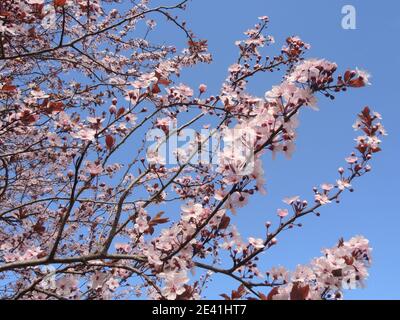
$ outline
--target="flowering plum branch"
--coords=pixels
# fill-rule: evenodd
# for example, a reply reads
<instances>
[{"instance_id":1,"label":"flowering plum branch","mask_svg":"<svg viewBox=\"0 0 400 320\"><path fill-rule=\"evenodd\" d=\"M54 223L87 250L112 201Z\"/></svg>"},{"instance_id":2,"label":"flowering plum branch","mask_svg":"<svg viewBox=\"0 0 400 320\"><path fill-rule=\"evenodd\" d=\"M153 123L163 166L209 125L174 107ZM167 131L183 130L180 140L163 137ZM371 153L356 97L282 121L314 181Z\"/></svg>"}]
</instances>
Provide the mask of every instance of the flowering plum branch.
<instances>
[{"instance_id":1,"label":"flowering plum branch","mask_svg":"<svg viewBox=\"0 0 400 320\"><path fill-rule=\"evenodd\" d=\"M278 223L266 222L265 237L242 239L239 228L231 220L236 211L245 206L254 194L266 194L263 155L282 153L289 158L295 150L299 114L305 109L318 110L316 99L320 96L334 100L336 95L370 84L368 72L357 69L338 74L338 65L323 59L305 59L310 45L295 36L287 38L284 46L273 56L268 53L275 48L275 39L267 33L269 17L260 17L256 25L245 32L246 39L235 42L239 52L238 58L228 69L228 75L217 95L211 95L206 83L201 83L196 90L183 83L180 75L185 68L213 61L206 40L197 37L179 17L179 12L186 9L187 1L178 2L174 5L153 7L149 0L126 4L116 1L53 0L4 0L0 4L0 296L4 299L128 299L139 297L154 299L199 299L205 296L205 289L213 274L224 275L238 283L231 292L221 294L226 299L342 299L344 290L362 286L371 262L371 250L366 239L360 236L345 241L341 239L336 247L324 250L322 256L290 273L282 267L261 271L259 255L278 243L283 232L301 226L301 218L310 214L319 215L322 207L340 199L343 192L352 190L353 181L371 171L370 161L380 150L380 137L386 135L378 114L366 107L359 115L354 128L364 133L356 141L355 151L346 158L347 169L340 167L338 180L313 189L313 204L297 196L284 199L287 208L277 208ZM255 75L281 72L283 80L260 97L249 94L247 87ZM182 41L175 44L157 44L156 30L166 27L176 29Z\"/></svg>"}]
</instances>

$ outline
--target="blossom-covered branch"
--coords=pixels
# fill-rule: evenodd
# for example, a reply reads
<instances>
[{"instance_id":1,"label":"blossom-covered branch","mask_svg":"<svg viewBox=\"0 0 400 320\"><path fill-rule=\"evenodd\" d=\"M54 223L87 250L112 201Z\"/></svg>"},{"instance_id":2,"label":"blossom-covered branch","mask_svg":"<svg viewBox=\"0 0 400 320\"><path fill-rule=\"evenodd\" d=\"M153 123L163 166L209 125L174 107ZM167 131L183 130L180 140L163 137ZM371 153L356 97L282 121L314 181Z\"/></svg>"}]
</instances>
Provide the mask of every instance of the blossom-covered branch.
<instances>
[{"instance_id":1,"label":"blossom-covered branch","mask_svg":"<svg viewBox=\"0 0 400 320\"><path fill-rule=\"evenodd\" d=\"M301 226L300 218L309 214L319 215L322 207L339 199L344 190L352 191L353 181L371 170L370 163L373 155L380 151L380 137L386 134L380 122L380 115L365 107L354 127L365 134L357 138L356 150L346 160L348 168L340 168L337 182L313 189L315 201L312 205L296 196L284 200L288 207L278 209L277 223L266 222L265 237L251 237L245 242L240 236L240 227L231 222L232 215L245 206L253 195L267 193L263 159L268 152L274 157L280 152L289 158L294 151L299 114L305 109L318 110L317 99L326 97L330 99L351 89L365 87L369 82L369 74L359 69L338 72L337 64L323 59L305 59L310 46L294 35L276 50L275 39L267 34L269 18L262 15L254 27L245 32L246 38L235 43L239 53L237 60L227 69L228 75L217 94L211 94L205 80L194 89L183 83L182 70L195 65L213 62L206 40L197 37L179 17L179 12L186 9L187 0L168 6L154 6L147 0L126 4L119 1L47 0L7 0L0 3L0 295L3 299L129 299L137 297L156 299L199 299L206 295L204 290L213 274L222 274L238 283L240 287L222 296L228 299L342 299L342 289L360 286L366 277L371 257L367 240L361 237L340 241L336 248L324 251L324 256L289 274L284 268L261 271L259 254L276 245L283 232ZM261 97L250 94L247 88L254 76L273 73L282 74L282 81L271 88ZM157 31L164 28L174 28L181 40L176 43L157 43Z\"/></svg>"}]
</instances>

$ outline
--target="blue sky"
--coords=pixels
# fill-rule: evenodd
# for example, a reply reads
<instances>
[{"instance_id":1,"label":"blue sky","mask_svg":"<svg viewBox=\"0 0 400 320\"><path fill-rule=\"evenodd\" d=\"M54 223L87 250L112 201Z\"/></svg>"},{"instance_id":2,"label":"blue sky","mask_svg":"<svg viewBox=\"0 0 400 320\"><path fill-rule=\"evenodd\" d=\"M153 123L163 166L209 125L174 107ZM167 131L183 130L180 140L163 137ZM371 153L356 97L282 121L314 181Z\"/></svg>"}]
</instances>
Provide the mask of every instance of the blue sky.
<instances>
[{"instance_id":1,"label":"blue sky","mask_svg":"<svg viewBox=\"0 0 400 320\"><path fill-rule=\"evenodd\" d=\"M397 122L400 115L398 101L398 73L400 69L400 61L398 36L400 29L400 1L331 1L309 0L305 1L227 0L192 0L185 15L188 24L200 38L207 39L215 62L211 65L202 65L183 73L183 80L196 87L203 82L207 83L209 90L217 93L227 73L227 68L238 56L233 41L244 38L242 32L256 24L257 16L268 15L271 21L269 33L275 37L278 49L289 35L298 35L313 46L306 57L320 57L337 62L341 71L357 67L368 70L373 76L371 86L339 95L333 102L323 97L319 98L320 112L306 111L301 115L297 150L292 160L281 158L273 161L267 156L265 161L268 195L254 197L249 206L239 211L236 221L240 226L243 236L257 235L262 236L264 222L274 216L277 208L282 207L281 198L297 194L311 200L313 186L325 182L333 182L337 177L337 167L344 165L344 158L353 150L355 134L351 127L358 112L367 105L384 115L383 121L389 133L383 144L383 152L374 159L372 173L356 181L354 194L345 194L340 205L333 204L323 209L321 217L310 216L304 219L304 227L300 230L293 230L280 236L278 246L263 256L261 266L283 265L292 269L299 263L306 263L320 254L320 248L333 246L339 237L349 238L354 235L363 235L370 240L374 259L366 289L346 292L346 299L391 299L400 298L398 273L400 262L399 248L400 238L399 226L400 218L397 206L399 173L398 166L400 129ZM357 8L357 30L344 30L341 26L341 9L347 3ZM249 87L251 92L262 95L276 83L276 78L265 75L252 81ZM227 278L217 277L210 285L208 292L210 297L215 298L232 284Z\"/></svg>"}]
</instances>

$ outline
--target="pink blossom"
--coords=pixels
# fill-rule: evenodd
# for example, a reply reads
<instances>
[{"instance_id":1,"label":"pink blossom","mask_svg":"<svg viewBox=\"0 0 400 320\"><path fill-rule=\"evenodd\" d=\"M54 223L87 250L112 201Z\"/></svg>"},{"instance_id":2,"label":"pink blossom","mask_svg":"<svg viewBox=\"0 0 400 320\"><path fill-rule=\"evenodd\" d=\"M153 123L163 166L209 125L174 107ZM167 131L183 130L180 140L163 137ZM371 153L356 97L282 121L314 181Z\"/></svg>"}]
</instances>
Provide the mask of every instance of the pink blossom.
<instances>
[{"instance_id":1,"label":"pink blossom","mask_svg":"<svg viewBox=\"0 0 400 320\"><path fill-rule=\"evenodd\" d=\"M148 260L150 265L156 266L160 266L163 264L161 260L160 259L160 251L155 250L153 246L151 246L143 251Z\"/></svg>"},{"instance_id":2,"label":"pink blossom","mask_svg":"<svg viewBox=\"0 0 400 320\"><path fill-rule=\"evenodd\" d=\"M143 89L147 88L153 83L159 80L156 77L154 72L150 72L152 73L142 74L139 78L139 79L133 82L132 81L132 86L137 89Z\"/></svg>"},{"instance_id":3,"label":"pink blossom","mask_svg":"<svg viewBox=\"0 0 400 320\"><path fill-rule=\"evenodd\" d=\"M230 66L228 70L228 71L232 73L236 73L240 71L242 68L243 67L239 64L234 64Z\"/></svg>"},{"instance_id":4,"label":"pink blossom","mask_svg":"<svg viewBox=\"0 0 400 320\"><path fill-rule=\"evenodd\" d=\"M282 218L286 217L289 213L290 212L286 209L278 209L277 211L277 215L281 218Z\"/></svg>"},{"instance_id":5,"label":"pink blossom","mask_svg":"<svg viewBox=\"0 0 400 320\"><path fill-rule=\"evenodd\" d=\"M250 244L251 245L256 249L258 250L263 248L265 247L264 242L264 240L260 238L256 239L256 238L251 237L248 239Z\"/></svg>"},{"instance_id":6,"label":"pink blossom","mask_svg":"<svg viewBox=\"0 0 400 320\"><path fill-rule=\"evenodd\" d=\"M136 230L140 233L144 233L148 228L149 227L146 213L142 210L140 215L139 216L135 221L135 225L134 226Z\"/></svg>"},{"instance_id":7,"label":"pink blossom","mask_svg":"<svg viewBox=\"0 0 400 320\"><path fill-rule=\"evenodd\" d=\"M102 168L101 164L97 164L93 162L88 161L86 165L88 171L92 176L96 176L102 173L103 171L103 166Z\"/></svg>"},{"instance_id":8,"label":"pink blossom","mask_svg":"<svg viewBox=\"0 0 400 320\"><path fill-rule=\"evenodd\" d=\"M326 194L316 194L315 197L315 201L322 205L325 205L331 203L331 202Z\"/></svg>"},{"instance_id":9,"label":"pink blossom","mask_svg":"<svg viewBox=\"0 0 400 320\"><path fill-rule=\"evenodd\" d=\"M367 71L356 68L356 77L360 78L363 81L364 85L370 85L369 78L370 80L371 76Z\"/></svg>"},{"instance_id":10,"label":"pink blossom","mask_svg":"<svg viewBox=\"0 0 400 320\"><path fill-rule=\"evenodd\" d=\"M201 93L205 93L207 90L207 85L203 84L200 84L199 88L199 92Z\"/></svg>"},{"instance_id":11,"label":"pink blossom","mask_svg":"<svg viewBox=\"0 0 400 320\"><path fill-rule=\"evenodd\" d=\"M321 188L325 191L329 192L330 191L334 188L334 185L332 184L325 183L321 185Z\"/></svg>"},{"instance_id":12,"label":"pink blossom","mask_svg":"<svg viewBox=\"0 0 400 320\"><path fill-rule=\"evenodd\" d=\"M291 205L299 200L301 198L298 196L292 196L294 197L284 198L283 202L289 205Z\"/></svg>"},{"instance_id":13,"label":"pink blossom","mask_svg":"<svg viewBox=\"0 0 400 320\"><path fill-rule=\"evenodd\" d=\"M199 221L199 219L202 215L203 211L203 208L201 204L197 203L189 203L188 205L184 206L181 207L182 213L182 220L187 222L193 219L195 221Z\"/></svg>"},{"instance_id":14,"label":"pink blossom","mask_svg":"<svg viewBox=\"0 0 400 320\"><path fill-rule=\"evenodd\" d=\"M343 190L351 188L351 185L347 180L343 179L339 179L341 180L337 180L337 185L339 189L339 190Z\"/></svg>"},{"instance_id":15,"label":"pink blossom","mask_svg":"<svg viewBox=\"0 0 400 320\"><path fill-rule=\"evenodd\" d=\"M95 138L96 132L97 131L89 128L85 128L83 129L82 129L77 132L72 132L71 135L74 138L89 141L93 141Z\"/></svg>"},{"instance_id":16,"label":"pink blossom","mask_svg":"<svg viewBox=\"0 0 400 320\"><path fill-rule=\"evenodd\" d=\"M358 157L352 156L347 158L346 159L347 163L352 164L356 163L358 161Z\"/></svg>"},{"instance_id":17,"label":"pink blossom","mask_svg":"<svg viewBox=\"0 0 400 320\"><path fill-rule=\"evenodd\" d=\"M127 253L129 253L131 250L132 249L130 245L126 243L117 243L116 242L115 247L117 251L121 251Z\"/></svg>"},{"instance_id":18,"label":"pink blossom","mask_svg":"<svg viewBox=\"0 0 400 320\"><path fill-rule=\"evenodd\" d=\"M183 270L179 272L169 271L171 272L164 272L160 274L160 277L164 279L165 281L165 285L163 289L162 288L162 293L164 297L170 300L175 300L177 296L183 294L185 291L184 284L185 284L190 280L188 279L186 271Z\"/></svg>"}]
</instances>

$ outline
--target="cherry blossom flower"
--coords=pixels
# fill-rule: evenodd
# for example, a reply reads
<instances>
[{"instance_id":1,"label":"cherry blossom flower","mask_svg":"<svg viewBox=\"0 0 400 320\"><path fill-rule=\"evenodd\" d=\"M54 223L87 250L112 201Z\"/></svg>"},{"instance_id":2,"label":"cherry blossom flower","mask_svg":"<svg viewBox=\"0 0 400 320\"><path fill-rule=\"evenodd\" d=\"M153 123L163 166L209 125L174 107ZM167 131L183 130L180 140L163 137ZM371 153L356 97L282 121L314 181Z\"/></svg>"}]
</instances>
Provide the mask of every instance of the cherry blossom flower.
<instances>
[{"instance_id":1,"label":"cherry blossom flower","mask_svg":"<svg viewBox=\"0 0 400 320\"><path fill-rule=\"evenodd\" d=\"M93 141L95 138L96 132L97 131L89 128L84 128L76 132L72 132L71 135L73 138L88 141Z\"/></svg>"},{"instance_id":2,"label":"cherry blossom flower","mask_svg":"<svg viewBox=\"0 0 400 320\"><path fill-rule=\"evenodd\" d=\"M278 209L277 211L277 215L281 218L282 218L286 217L289 213L290 212L286 209Z\"/></svg>"},{"instance_id":3,"label":"cherry blossom flower","mask_svg":"<svg viewBox=\"0 0 400 320\"><path fill-rule=\"evenodd\" d=\"M163 289L162 288L162 293L164 297L170 300L175 300L177 296L183 294L185 291L184 283L185 284L190 280L187 276L187 272L183 270L179 272L174 272L172 271L160 274L160 277L165 280L165 285Z\"/></svg>"},{"instance_id":4,"label":"cherry blossom flower","mask_svg":"<svg viewBox=\"0 0 400 320\"><path fill-rule=\"evenodd\" d=\"M150 87L151 84L158 81L157 77L156 77L154 72L150 72L152 73L142 74L139 78L139 79L133 82L132 81L132 86L137 89L145 89L149 87Z\"/></svg>"},{"instance_id":5,"label":"cherry blossom flower","mask_svg":"<svg viewBox=\"0 0 400 320\"><path fill-rule=\"evenodd\" d=\"M150 246L144 250L144 253L147 258L150 265L157 266L161 266L163 263L160 258L160 252L155 250L153 246Z\"/></svg>"},{"instance_id":6,"label":"cherry blossom flower","mask_svg":"<svg viewBox=\"0 0 400 320\"><path fill-rule=\"evenodd\" d=\"M66 275L56 281L57 287L57 291L60 295L68 297L74 297L78 288L78 282L77 278L73 275Z\"/></svg>"},{"instance_id":7,"label":"cherry blossom flower","mask_svg":"<svg viewBox=\"0 0 400 320\"><path fill-rule=\"evenodd\" d=\"M276 281L280 280L284 285L277 287L270 295L273 300L288 300L294 297L305 299L330 299L339 300L343 298L342 290L349 289L353 289L362 286L364 281L368 276L367 268L371 259L371 250L368 245L368 241L362 237L354 237L347 242L341 241L338 246L331 249L323 250L324 256L314 259L309 266L298 266L293 274L285 271L271 270L270 274ZM305 290L297 291L296 284L309 289ZM285 280L281 279L285 277Z\"/></svg>"},{"instance_id":8,"label":"cherry blossom flower","mask_svg":"<svg viewBox=\"0 0 400 320\"><path fill-rule=\"evenodd\" d=\"M184 206L181 207L182 213L182 220L188 222L193 219L195 221L199 221L200 217L201 217L203 212L203 208L201 204L197 203L189 203L188 205Z\"/></svg>"},{"instance_id":9,"label":"cherry blossom flower","mask_svg":"<svg viewBox=\"0 0 400 320\"><path fill-rule=\"evenodd\" d=\"M356 68L356 77L361 78L365 86L366 85L370 85L369 78L370 80L371 76L367 71Z\"/></svg>"},{"instance_id":10,"label":"cherry blossom flower","mask_svg":"<svg viewBox=\"0 0 400 320\"><path fill-rule=\"evenodd\" d=\"M201 84L199 87L199 92L201 93L205 93L207 90L207 86L205 84Z\"/></svg>"},{"instance_id":11,"label":"cherry blossom flower","mask_svg":"<svg viewBox=\"0 0 400 320\"><path fill-rule=\"evenodd\" d=\"M315 201L322 205L325 205L331 203L331 202L326 194L316 194L315 197Z\"/></svg>"},{"instance_id":12,"label":"cherry blossom flower","mask_svg":"<svg viewBox=\"0 0 400 320\"><path fill-rule=\"evenodd\" d=\"M141 209L138 216L135 221L135 225L134 226L136 230L138 230L139 233L144 233L149 227L147 218L147 214L145 210Z\"/></svg>"},{"instance_id":13,"label":"cherry blossom flower","mask_svg":"<svg viewBox=\"0 0 400 320\"><path fill-rule=\"evenodd\" d=\"M258 239L251 237L248 239L250 244L251 245L256 249L258 250L263 248L265 247L264 242L264 240L259 238Z\"/></svg>"},{"instance_id":14,"label":"cherry blossom flower","mask_svg":"<svg viewBox=\"0 0 400 320\"><path fill-rule=\"evenodd\" d=\"M237 211L234 209L244 207L248 202L249 196L247 193L241 192L234 192L230 198L230 201L228 202L227 207L235 213Z\"/></svg>"},{"instance_id":15,"label":"cherry blossom flower","mask_svg":"<svg viewBox=\"0 0 400 320\"><path fill-rule=\"evenodd\" d=\"M157 24L155 20L151 19L146 21L147 26L151 29L154 29L155 28Z\"/></svg>"},{"instance_id":16,"label":"cherry blossom flower","mask_svg":"<svg viewBox=\"0 0 400 320\"><path fill-rule=\"evenodd\" d=\"M95 290L100 289L102 289L108 277L109 276L105 273L101 272L97 272L92 275L91 280L90 287Z\"/></svg>"},{"instance_id":17,"label":"cherry blossom flower","mask_svg":"<svg viewBox=\"0 0 400 320\"><path fill-rule=\"evenodd\" d=\"M291 205L299 200L301 198L298 196L294 196L292 197L284 198L283 202L289 205Z\"/></svg>"},{"instance_id":18,"label":"cherry blossom flower","mask_svg":"<svg viewBox=\"0 0 400 320\"><path fill-rule=\"evenodd\" d=\"M329 192L330 191L334 188L334 185L332 184L325 183L321 185L321 188L325 191Z\"/></svg>"},{"instance_id":19,"label":"cherry blossom flower","mask_svg":"<svg viewBox=\"0 0 400 320\"><path fill-rule=\"evenodd\" d=\"M337 183L338 189L343 191L343 190L351 188L351 184L345 179L339 179L341 180L337 180Z\"/></svg>"},{"instance_id":20,"label":"cherry blossom flower","mask_svg":"<svg viewBox=\"0 0 400 320\"><path fill-rule=\"evenodd\" d=\"M103 172L103 168L102 168L101 164L97 164L93 162L88 161L86 165L87 168L90 175L95 176L96 176L102 173Z\"/></svg>"},{"instance_id":21,"label":"cherry blossom flower","mask_svg":"<svg viewBox=\"0 0 400 320\"><path fill-rule=\"evenodd\" d=\"M230 66L228 70L231 73L236 73L240 71L242 67L240 64L234 64Z\"/></svg>"}]
</instances>

